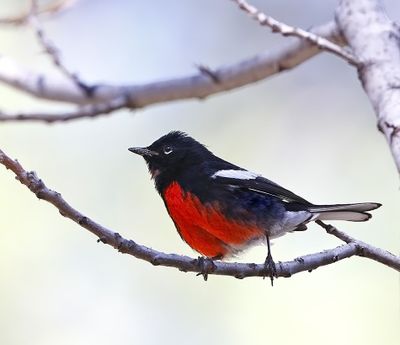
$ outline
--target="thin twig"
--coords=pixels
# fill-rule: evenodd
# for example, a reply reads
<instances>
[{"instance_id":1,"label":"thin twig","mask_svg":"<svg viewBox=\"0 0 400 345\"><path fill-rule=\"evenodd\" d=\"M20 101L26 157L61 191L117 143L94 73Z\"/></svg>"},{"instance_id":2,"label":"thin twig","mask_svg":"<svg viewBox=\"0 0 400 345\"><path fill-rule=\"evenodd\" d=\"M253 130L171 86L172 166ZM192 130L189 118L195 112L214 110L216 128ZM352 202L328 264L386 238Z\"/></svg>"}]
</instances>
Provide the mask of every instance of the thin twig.
<instances>
[{"instance_id":1,"label":"thin twig","mask_svg":"<svg viewBox=\"0 0 400 345\"><path fill-rule=\"evenodd\" d=\"M49 15L51 16L60 13L74 5L79 0L60 0L58 1L54 1L49 3L42 7L38 8L37 14L41 16L44 15ZM22 25L27 23L32 9L28 9L23 12L17 15L6 17L0 18L0 25L16 25L14 26Z\"/></svg>"},{"instance_id":2,"label":"thin twig","mask_svg":"<svg viewBox=\"0 0 400 345\"><path fill-rule=\"evenodd\" d=\"M35 172L27 172L19 162L8 157L4 152L0 149L0 163L15 174L17 179L39 198L47 201L56 207L61 215L72 220L98 237L100 241L113 247L122 253L126 253L155 265L173 267L185 272L196 272L202 274L205 278L210 274L232 276L238 278L243 278L253 276L265 277L270 275L270 272L266 272L264 264L244 263L230 263L218 261L205 260L201 258L195 259L185 256L163 253L124 238L119 234L95 222L75 209L62 198L61 194L48 188ZM324 266L355 255L362 256L366 253L355 240L332 249L317 253L305 255L288 262L278 262L276 269L276 277L289 277L296 273L313 270L319 267ZM365 256L400 271L400 258L382 250L377 250L375 255ZM364 247L371 248L375 247L364 244Z\"/></svg>"},{"instance_id":3,"label":"thin twig","mask_svg":"<svg viewBox=\"0 0 400 345\"><path fill-rule=\"evenodd\" d=\"M349 244L353 244L357 246L358 250L358 255L366 257L374 260L393 268L398 270L398 265L400 258L385 250L375 247L364 242L360 240L356 239L333 226L334 225L327 224L317 219L316 223L323 228L330 234Z\"/></svg>"},{"instance_id":4,"label":"thin twig","mask_svg":"<svg viewBox=\"0 0 400 345\"><path fill-rule=\"evenodd\" d=\"M50 124L54 123L70 121L83 118L93 118L109 114L126 107L129 102L126 98L121 97L105 103L100 103L85 105L77 109L77 110L52 113L36 112L37 113L32 112L26 113L22 112L14 113L8 113L0 110L0 122L17 122L24 121L45 122ZM134 108L130 107L131 111Z\"/></svg>"},{"instance_id":5,"label":"thin twig","mask_svg":"<svg viewBox=\"0 0 400 345\"><path fill-rule=\"evenodd\" d=\"M36 33L39 42L54 64L64 76L68 78L90 98L93 87L90 86L79 78L77 74L69 70L66 66L62 60L60 51L53 42L49 39L45 33L41 24L38 17L38 0L31 0L31 10L29 18L29 22Z\"/></svg>"},{"instance_id":6,"label":"thin twig","mask_svg":"<svg viewBox=\"0 0 400 345\"><path fill-rule=\"evenodd\" d=\"M258 10L257 8L251 5L244 0L231 0L238 4L239 8L247 13L258 22L261 26L268 26L275 33L279 33L285 36L293 36L304 40L316 46L320 49L334 54L346 60L350 65L358 66L359 63L356 57L350 52L329 40L314 33L298 28L290 26L275 19Z\"/></svg>"}]
</instances>

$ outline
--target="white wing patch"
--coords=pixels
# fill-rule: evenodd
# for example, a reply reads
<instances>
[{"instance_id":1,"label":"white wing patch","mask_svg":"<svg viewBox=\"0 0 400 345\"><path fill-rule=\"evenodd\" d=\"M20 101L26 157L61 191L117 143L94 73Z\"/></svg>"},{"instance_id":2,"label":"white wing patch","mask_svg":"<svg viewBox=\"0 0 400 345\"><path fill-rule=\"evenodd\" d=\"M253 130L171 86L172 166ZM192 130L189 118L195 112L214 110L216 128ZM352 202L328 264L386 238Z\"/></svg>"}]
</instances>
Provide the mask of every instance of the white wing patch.
<instances>
[{"instance_id":1,"label":"white wing patch","mask_svg":"<svg viewBox=\"0 0 400 345\"><path fill-rule=\"evenodd\" d=\"M214 179L218 177L233 178L237 179L248 180L255 179L261 175L245 170L239 170L229 169L227 170L220 170L214 173L211 177Z\"/></svg>"}]
</instances>

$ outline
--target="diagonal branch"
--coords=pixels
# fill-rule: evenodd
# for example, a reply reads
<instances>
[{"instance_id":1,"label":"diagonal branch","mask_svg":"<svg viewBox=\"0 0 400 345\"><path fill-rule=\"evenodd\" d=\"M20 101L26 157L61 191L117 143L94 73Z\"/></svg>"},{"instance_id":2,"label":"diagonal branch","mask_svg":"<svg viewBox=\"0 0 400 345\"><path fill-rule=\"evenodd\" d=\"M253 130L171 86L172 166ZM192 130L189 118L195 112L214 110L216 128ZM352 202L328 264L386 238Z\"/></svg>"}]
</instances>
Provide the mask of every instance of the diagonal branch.
<instances>
[{"instance_id":1,"label":"diagonal branch","mask_svg":"<svg viewBox=\"0 0 400 345\"><path fill-rule=\"evenodd\" d=\"M92 118L107 115L126 107L128 100L124 96L104 103L97 103L84 105L75 110L54 113L32 112L27 113L23 112L13 113L0 111L0 122L11 122L30 121L51 123L60 122L65 122L85 118Z\"/></svg>"},{"instance_id":2,"label":"diagonal branch","mask_svg":"<svg viewBox=\"0 0 400 345\"><path fill-rule=\"evenodd\" d=\"M94 84L89 89L84 91L68 78L61 80L50 75L34 72L24 68L10 58L0 55L0 81L35 97L49 100L76 104L103 103L122 96L130 100L126 107L139 108L158 103L186 99L203 99L208 96L241 87L264 79L276 74L295 67L319 53L321 49L317 46L303 40L296 42L291 42L274 51L268 51L234 64L214 69L199 67L198 72L188 76L141 84L124 86L101 84ZM342 38L333 22L312 29L313 33L342 45L344 44Z\"/></svg>"},{"instance_id":3,"label":"diagonal branch","mask_svg":"<svg viewBox=\"0 0 400 345\"><path fill-rule=\"evenodd\" d=\"M52 15L60 13L74 5L78 0L59 0L57 1L53 1L38 9L38 15ZM30 16L32 10L29 9L17 15L6 17L0 18L0 25L22 25L26 23Z\"/></svg>"},{"instance_id":4,"label":"diagonal branch","mask_svg":"<svg viewBox=\"0 0 400 345\"><path fill-rule=\"evenodd\" d=\"M185 272L196 272L203 275L206 280L208 274L232 276L238 278L243 278L253 276L258 276L262 277L269 276L270 272L266 271L264 264L244 263L229 263L201 258L195 259L185 256L163 253L124 238L119 234L95 222L75 209L62 198L61 194L48 188L35 172L27 172L18 161L12 159L0 150L0 163L15 174L17 179L39 198L45 200L55 206L63 216L72 220L98 237L100 241L113 247L122 253L126 253L155 265L174 267ZM353 239L345 244L335 248L321 252L303 256L290 261L277 263L277 277L289 277L296 273L313 270L319 267L324 266L355 255L368 257L373 260L378 261L400 272L400 258L390 253ZM328 229L332 233L339 230ZM374 255L367 254L374 253Z\"/></svg>"},{"instance_id":5,"label":"diagonal branch","mask_svg":"<svg viewBox=\"0 0 400 345\"><path fill-rule=\"evenodd\" d=\"M77 74L70 71L66 66L62 60L60 51L55 45L47 36L39 20L38 15L39 12L38 7L38 0L31 0L31 13L29 17L29 23L33 28L35 32L39 42L52 61L53 63L66 78L71 80L76 86L89 96L90 94L91 87L87 86L78 76Z\"/></svg>"},{"instance_id":6,"label":"diagonal branch","mask_svg":"<svg viewBox=\"0 0 400 345\"><path fill-rule=\"evenodd\" d=\"M322 227L330 234L349 244L355 244L358 248L358 256L363 256L371 259L393 268L394 269L399 270L400 258L385 250L370 245L362 241L358 240L343 232L339 230L335 227L329 224L326 224L319 220L315 222Z\"/></svg>"},{"instance_id":7,"label":"diagonal branch","mask_svg":"<svg viewBox=\"0 0 400 345\"><path fill-rule=\"evenodd\" d=\"M341 0L336 11L336 20L349 44L360 61L358 72L360 80L365 91L369 98L378 119L378 128L385 135L398 170L400 174L400 45L400 29L398 25L389 19L383 7L382 1L374 0Z\"/></svg>"},{"instance_id":8,"label":"diagonal branch","mask_svg":"<svg viewBox=\"0 0 400 345\"><path fill-rule=\"evenodd\" d=\"M251 5L244 0L231 0L238 4L239 8L247 13L258 22L261 26L268 26L273 32L282 34L284 36L294 36L306 41L322 50L332 53L346 60L350 64L357 67L358 65L358 60L354 55L339 45L315 33L304 30L300 28L296 28L280 22L260 11L255 7Z\"/></svg>"}]
</instances>

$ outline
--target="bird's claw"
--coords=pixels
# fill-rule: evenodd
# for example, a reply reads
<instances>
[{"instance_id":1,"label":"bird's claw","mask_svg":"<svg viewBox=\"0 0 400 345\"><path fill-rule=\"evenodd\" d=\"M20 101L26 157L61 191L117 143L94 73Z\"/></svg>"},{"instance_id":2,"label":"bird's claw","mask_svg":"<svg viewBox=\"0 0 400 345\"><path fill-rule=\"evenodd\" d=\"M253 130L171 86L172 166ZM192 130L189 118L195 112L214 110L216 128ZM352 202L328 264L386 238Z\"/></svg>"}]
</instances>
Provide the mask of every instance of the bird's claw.
<instances>
[{"instance_id":1,"label":"bird's claw","mask_svg":"<svg viewBox=\"0 0 400 345\"><path fill-rule=\"evenodd\" d=\"M270 253L268 253L264 263L264 269L265 273L264 278L267 276L271 277L270 278L271 284L272 287L273 285L274 278L277 278L277 272L276 265Z\"/></svg>"},{"instance_id":2,"label":"bird's claw","mask_svg":"<svg viewBox=\"0 0 400 345\"><path fill-rule=\"evenodd\" d=\"M208 277L208 275L214 272L216 267L214 263L213 259L205 257L199 256L196 262L196 263L199 268L200 272L195 275L199 276L202 275L204 280L207 281Z\"/></svg>"}]
</instances>

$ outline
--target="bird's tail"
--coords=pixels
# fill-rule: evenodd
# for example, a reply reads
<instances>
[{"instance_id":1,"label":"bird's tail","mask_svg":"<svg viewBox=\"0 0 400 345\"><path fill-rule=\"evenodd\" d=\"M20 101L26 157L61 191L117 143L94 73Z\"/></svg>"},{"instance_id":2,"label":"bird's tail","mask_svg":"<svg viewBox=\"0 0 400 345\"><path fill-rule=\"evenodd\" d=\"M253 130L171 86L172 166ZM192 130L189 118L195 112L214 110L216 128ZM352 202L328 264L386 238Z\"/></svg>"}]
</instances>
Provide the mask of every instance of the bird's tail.
<instances>
[{"instance_id":1,"label":"bird's tail","mask_svg":"<svg viewBox=\"0 0 400 345\"><path fill-rule=\"evenodd\" d=\"M342 204L328 205L314 205L308 208L308 211L312 213L316 216L315 220L342 220L358 222L366 221L373 216L367 212L379 208L382 204L371 202L367 202L365 203Z\"/></svg>"}]
</instances>

